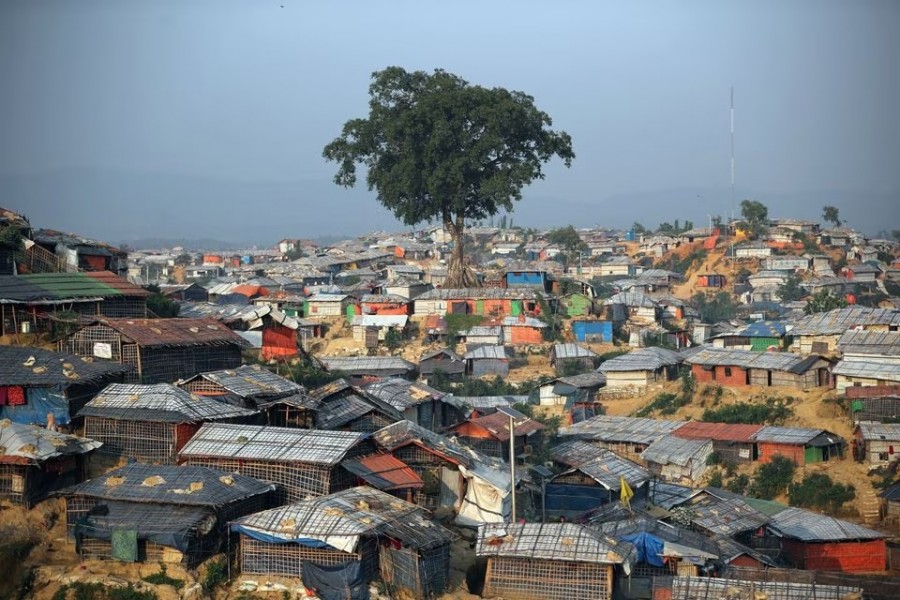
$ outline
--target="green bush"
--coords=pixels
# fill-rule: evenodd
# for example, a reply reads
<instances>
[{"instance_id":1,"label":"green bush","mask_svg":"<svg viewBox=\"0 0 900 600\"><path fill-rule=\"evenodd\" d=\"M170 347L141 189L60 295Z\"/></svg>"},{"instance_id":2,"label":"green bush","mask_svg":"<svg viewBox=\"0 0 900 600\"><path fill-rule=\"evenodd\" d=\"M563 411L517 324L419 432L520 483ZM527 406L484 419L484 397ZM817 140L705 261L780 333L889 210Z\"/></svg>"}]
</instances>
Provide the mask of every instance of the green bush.
<instances>
[{"instance_id":1,"label":"green bush","mask_svg":"<svg viewBox=\"0 0 900 600\"><path fill-rule=\"evenodd\" d=\"M816 473L805 476L801 482L789 484L789 503L793 506L816 509L832 514L839 512L844 503L851 501L856 497L855 489L852 485L836 483L827 474Z\"/></svg>"},{"instance_id":2,"label":"green bush","mask_svg":"<svg viewBox=\"0 0 900 600\"><path fill-rule=\"evenodd\" d=\"M209 593L227 580L227 563L225 559L218 559L220 560L210 561L206 566L206 572L201 582L201 586L204 591Z\"/></svg>"},{"instance_id":3,"label":"green bush","mask_svg":"<svg viewBox=\"0 0 900 600\"><path fill-rule=\"evenodd\" d=\"M741 402L735 404L722 406L717 408L705 409L701 417L701 421L735 424L766 424L773 425L783 423L794 414L793 409L780 399L768 398L764 404Z\"/></svg>"},{"instance_id":4,"label":"green bush","mask_svg":"<svg viewBox=\"0 0 900 600\"><path fill-rule=\"evenodd\" d=\"M146 582L156 585L169 585L173 587L177 590L180 590L185 584L184 580L171 577L167 573L166 565L163 563L160 564L160 571L142 578Z\"/></svg>"},{"instance_id":5,"label":"green bush","mask_svg":"<svg viewBox=\"0 0 900 600\"><path fill-rule=\"evenodd\" d=\"M688 403L689 399L684 399L676 394L663 392L657 395L652 402L637 411L635 415L639 417L646 417L655 411L659 411L660 415L667 415L675 413L677 409Z\"/></svg>"},{"instance_id":6,"label":"green bush","mask_svg":"<svg viewBox=\"0 0 900 600\"><path fill-rule=\"evenodd\" d=\"M751 483L750 477L746 474L739 474L728 481L725 488L726 489L731 492L743 495L747 492L747 490Z\"/></svg>"},{"instance_id":7,"label":"green bush","mask_svg":"<svg viewBox=\"0 0 900 600\"><path fill-rule=\"evenodd\" d=\"M754 480L747 491L749 495L760 499L771 500L786 491L792 480L797 465L790 459L779 455L774 457L771 462L760 466L756 472Z\"/></svg>"},{"instance_id":8,"label":"green bush","mask_svg":"<svg viewBox=\"0 0 900 600\"><path fill-rule=\"evenodd\" d=\"M720 471L716 470L711 476L709 480L709 487L723 488L723 477Z\"/></svg>"}]
</instances>

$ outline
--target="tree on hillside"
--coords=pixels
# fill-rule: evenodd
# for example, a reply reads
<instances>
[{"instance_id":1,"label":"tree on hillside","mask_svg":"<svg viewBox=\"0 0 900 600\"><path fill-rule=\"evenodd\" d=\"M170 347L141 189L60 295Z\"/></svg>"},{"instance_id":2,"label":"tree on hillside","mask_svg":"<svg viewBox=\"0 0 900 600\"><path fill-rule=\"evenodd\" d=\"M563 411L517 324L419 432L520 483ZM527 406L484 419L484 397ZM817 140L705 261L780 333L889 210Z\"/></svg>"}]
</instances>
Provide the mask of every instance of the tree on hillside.
<instances>
[{"instance_id":1,"label":"tree on hillside","mask_svg":"<svg viewBox=\"0 0 900 600\"><path fill-rule=\"evenodd\" d=\"M758 201L746 199L740 203L741 213L745 224L752 237L757 238L766 232L768 224L768 210L766 206Z\"/></svg>"},{"instance_id":2,"label":"tree on hillside","mask_svg":"<svg viewBox=\"0 0 900 600\"><path fill-rule=\"evenodd\" d=\"M701 292L696 293L692 298L692 302L696 307L703 323L715 323L719 321L731 319L735 317L737 310L737 305L728 292L721 291L713 295L707 295Z\"/></svg>"},{"instance_id":3,"label":"tree on hillside","mask_svg":"<svg viewBox=\"0 0 900 600\"><path fill-rule=\"evenodd\" d=\"M640 235L644 234L649 233L647 229L639 222L634 222L631 229L636 235Z\"/></svg>"},{"instance_id":4,"label":"tree on hillside","mask_svg":"<svg viewBox=\"0 0 900 600\"><path fill-rule=\"evenodd\" d=\"M826 289L823 289L812 295L808 300L803 312L808 315L818 313L825 312L836 309L846 307L847 303L844 299L838 296L834 295Z\"/></svg>"},{"instance_id":5,"label":"tree on hillside","mask_svg":"<svg viewBox=\"0 0 900 600\"><path fill-rule=\"evenodd\" d=\"M801 285L801 280L799 276L795 274L791 274L787 278L784 283L778 286L777 293L782 303L783 302L792 302L802 299L806 294L806 290Z\"/></svg>"},{"instance_id":6,"label":"tree on hillside","mask_svg":"<svg viewBox=\"0 0 900 600\"><path fill-rule=\"evenodd\" d=\"M399 67L389 67L372 75L368 117L346 121L341 134L324 148L323 157L338 164L334 182L348 188L356 184L356 164L365 165L368 189L376 191L378 201L407 226L438 219L454 241L445 287L477 286L477 280L464 263L463 240L466 225L503 211L511 211L524 186L544 176L542 165L558 155L568 167L574 158L569 134L549 129L553 120L535 106L533 98L522 92L473 85L455 75L442 70L409 72Z\"/></svg>"},{"instance_id":7,"label":"tree on hillside","mask_svg":"<svg viewBox=\"0 0 900 600\"><path fill-rule=\"evenodd\" d=\"M563 251L567 260L567 265L581 254L589 251L589 248L572 225L552 230L546 234L545 238L551 243L559 246Z\"/></svg>"},{"instance_id":8,"label":"tree on hillside","mask_svg":"<svg viewBox=\"0 0 900 600\"><path fill-rule=\"evenodd\" d=\"M839 211L837 207L831 206L824 206L822 216L824 221L831 223L836 227L839 227L842 223L839 217Z\"/></svg>"}]
</instances>

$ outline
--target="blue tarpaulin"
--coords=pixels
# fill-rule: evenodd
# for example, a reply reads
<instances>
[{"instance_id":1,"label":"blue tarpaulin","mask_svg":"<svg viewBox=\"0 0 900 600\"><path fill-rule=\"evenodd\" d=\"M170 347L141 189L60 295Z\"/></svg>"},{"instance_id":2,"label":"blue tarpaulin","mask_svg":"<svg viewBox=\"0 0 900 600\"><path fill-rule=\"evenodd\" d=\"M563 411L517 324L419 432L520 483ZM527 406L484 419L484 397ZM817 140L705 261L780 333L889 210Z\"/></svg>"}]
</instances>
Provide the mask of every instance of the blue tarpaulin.
<instances>
[{"instance_id":1,"label":"blue tarpaulin","mask_svg":"<svg viewBox=\"0 0 900 600\"><path fill-rule=\"evenodd\" d=\"M357 561L349 562L339 565L318 565L308 561L303 561L301 567L303 585L314 590L316 595L323 600L369 600L369 589L362 572L361 563Z\"/></svg>"},{"instance_id":2,"label":"blue tarpaulin","mask_svg":"<svg viewBox=\"0 0 900 600\"><path fill-rule=\"evenodd\" d=\"M59 387L42 387L40 388L26 388L26 404L14 406L0 406L0 419L8 419L15 423L30 425L46 426L49 412L53 414L57 425L68 425L70 421L68 401Z\"/></svg>"},{"instance_id":3,"label":"blue tarpaulin","mask_svg":"<svg viewBox=\"0 0 900 600\"><path fill-rule=\"evenodd\" d=\"M645 562L651 566L662 567L664 563L662 556L664 544L663 540L645 532L641 532L621 537L622 540L632 543L635 547L638 553L637 562Z\"/></svg>"},{"instance_id":4,"label":"blue tarpaulin","mask_svg":"<svg viewBox=\"0 0 900 600\"><path fill-rule=\"evenodd\" d=\"M327 548L331 546L319 540L304 538L286 539L282 537L265 533L239 524L231 524L231 531L242 534L261 542L275 544L283 544L296 543L313 548Z\"/></svg>"}]
</instances>

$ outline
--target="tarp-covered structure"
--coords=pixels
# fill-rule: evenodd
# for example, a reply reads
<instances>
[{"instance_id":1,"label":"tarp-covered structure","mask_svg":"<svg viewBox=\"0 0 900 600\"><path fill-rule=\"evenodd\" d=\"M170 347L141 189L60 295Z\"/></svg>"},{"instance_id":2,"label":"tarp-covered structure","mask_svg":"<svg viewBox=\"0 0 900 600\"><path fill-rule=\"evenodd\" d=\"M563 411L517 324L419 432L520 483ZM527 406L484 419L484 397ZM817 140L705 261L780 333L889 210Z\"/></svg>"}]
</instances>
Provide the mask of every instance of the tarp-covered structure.
<instances>
[{"instance_id":1,"label":"tarp-covered structure","mask_svg":"<svg viewBox=\"0 0 900 600\"><path fill-rule=\"evenodd\" d=\"M88 454L100 446L99 442L34 426L15 423L7 419L0 419L0 498L29 507L52 491L82 481L85 469L85 460Z\"/></svg>"},{"instance_id":2,"label":"tarp-covered structure","mask_svg":"<svg viewBox=\"0 0 900 600\"><path fill-rule=\"evenodd\" d=\"M369 582L379 574L390 589L403 589L416 598L432 597L444 592L448 582L451 533L428 519L421 508L378 490L363 486L265 511L236 520L231 529L240 535L240 569L245 574L274 575L301 578L305 586L316 590L316 594L324 600L367 599Z\"/></svg>"},{"instance_id":3,"label":"tarp-covered structure","mask_svg":"<svg viewBox=\"0 0 900 600\"><path fill-rule=\"evenodd\" d=\"M128 562L147 561L179 562L192 567L220 551L229 521L266 508L269 504L274 486L249 477L202 467L140 464L134 463L59 492L66 500L68 535L75 540L77 553L84 558L116 559Z\"/></svg>"}]
</instances>

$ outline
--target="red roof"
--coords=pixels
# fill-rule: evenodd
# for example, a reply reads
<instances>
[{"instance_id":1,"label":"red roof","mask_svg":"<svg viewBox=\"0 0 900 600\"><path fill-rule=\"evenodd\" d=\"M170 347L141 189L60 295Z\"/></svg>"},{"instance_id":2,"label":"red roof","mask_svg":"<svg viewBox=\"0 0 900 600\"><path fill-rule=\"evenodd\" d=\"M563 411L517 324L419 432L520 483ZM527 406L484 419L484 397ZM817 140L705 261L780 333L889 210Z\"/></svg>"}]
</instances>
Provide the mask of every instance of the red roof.
<instances>
[{"instance_id":1,"label":"red roof","mask_svg":"<svg viewBox=\"0 0 900 600\"><path fill-rule=\"evenodd\" d=\"M719 441L744 442L751 442L754 436L764 425L713 423L692 421L686 423L672 432L675 436L686 439L709 439Z\"/></svg>"},{"instance_id":2,"label":"red roof","mask_svg":"<svg viewBox=\"0 0 900 600\"><path fill-rule=\"evenodd\" d=\"M238 334L212 319L206 318L195 319L187 318L134 319L129 318L103 318L98 323L112 328L141 346L188 346L234 344L244 347L246 343Z\"/></svg>"},{"instance_id":3,"label":"red roof","mask_svg":"<svg viewBox=\"0 0 900 600\"><path fill-rule=\"evenodd\" d=\"M391 454L376 454L361 459L344 461L342 465L349 471L355 474L375 488L383 490L405 489L410 488L420 489L424 486L424 482L414 470Z\"/></svg>"},{"instance_id":4,"label":"red roof","mask_svg":"<svg viewBox=\"0 0 900 600\"><path fill-rule=\"evenodd\" d=\"M268 290L262 286L246 284L241 284L232 289L232 293L240 294L249 297L247 298L252 298L260 296L268 296L269 294Z\"/></svg>"},{"instance_id":5,"label":"red roof","mask_svg":"<svg viewBox=\"0 0 900 600\"><path fill-rule=\"evenodd\" d=\"M498 440L504 441L509 439L509 423L510 417L500 412L496 412L489 415L469 420L474 425L481 427L488 431ZM516 436L525 436L544 429L544 425L533 419L527 419L514 424Z\"/></svg>"}]
</instances>

